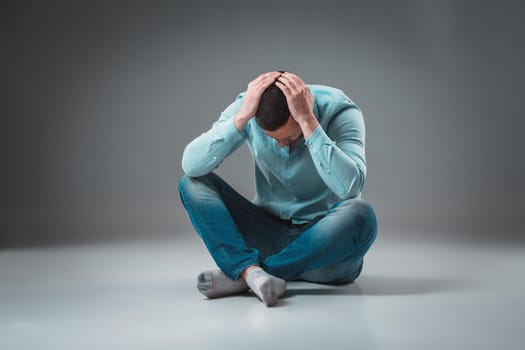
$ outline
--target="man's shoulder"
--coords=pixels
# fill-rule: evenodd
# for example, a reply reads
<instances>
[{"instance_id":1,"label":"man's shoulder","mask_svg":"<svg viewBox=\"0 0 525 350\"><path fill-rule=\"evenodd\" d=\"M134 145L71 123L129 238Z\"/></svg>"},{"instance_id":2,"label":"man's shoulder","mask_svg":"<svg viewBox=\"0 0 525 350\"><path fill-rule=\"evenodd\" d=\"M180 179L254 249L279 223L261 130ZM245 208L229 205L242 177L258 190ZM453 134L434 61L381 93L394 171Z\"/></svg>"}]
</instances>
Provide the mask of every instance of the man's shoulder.
<instances>
[{"instance_id":1,"label":"man's shoulder","mask_svg":"<svg viewBox=\"0 0 525 350\"><path fill-rule=\"evenodd\" d=\"M325 85L317 84L307 84L314 97L316 104L321 111L327 112L330 114L334 113L343 108L353 107L359 109L359 107L346 95L344 91L338 88L333 87Z\"/></svg>"},{"instance_id":2,"label":"man's shoulder","mask_svg":"<svg viewBox=\"0 0 525 350\"><path fill-rule=\"evenodd\" d=\"M317 96L325 96L334 98L338 98L347 97L343 91L341 89L325 85L317 84L307 84L307 85L312 93L313 94Z\"/></svg>"}]
</instances>

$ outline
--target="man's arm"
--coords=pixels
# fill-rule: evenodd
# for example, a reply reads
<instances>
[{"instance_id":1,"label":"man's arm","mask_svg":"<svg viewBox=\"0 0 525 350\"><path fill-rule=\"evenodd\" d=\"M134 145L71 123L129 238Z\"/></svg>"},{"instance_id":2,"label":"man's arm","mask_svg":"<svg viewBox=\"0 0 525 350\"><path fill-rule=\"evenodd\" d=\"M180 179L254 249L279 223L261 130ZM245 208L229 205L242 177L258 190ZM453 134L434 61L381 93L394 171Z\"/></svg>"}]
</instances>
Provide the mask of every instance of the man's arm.
<instances>
[{"instance_id":1,"label":"man's arm","mask_svg":"<svg viewBox=\"0 0 525 350\"><path fill-rule=\"evenodd\" d=\"M345 108L332 118L326 132L319 125L305 141L305 143L309 150L318 173L329 188L341 199L347 199L357 196L364 187L366 176L365 139L365 127L361 111L352 107Z\"/></svg>"},{"instance_id":2,"label":"man's arm","mask_svg":"<svg viewBox=\"0 0 525 350\"><path fill-rule=\"evenodd\" d=\"M182 158L182 167L186 175L193 177L203 176L218 167L223 160L241 146L246 139L246 135L239 131L234 124L234 117L243 102L242 98L238 98L222 112L219 119L212 125L211 129L197 137L186 146Z\"/></svg>"},{"instance_id":3,"label":"man's arm","mask_svg":"<svg viewBox=\"0 0 525 350\"><path fill-rule=\"evenodd\" d=\"M328 127L328 132L333 139L329 137L319 124L313 113L313 96L304 81L294 74L286 72L275 83L284 92L292 116L299 125L305 138L305 143L309 150L315 166L318 173L325 183L339 198L344 199L355 197L363 188L366 176L366 165L364 148L365 134L365 127L361 112L347 100L341 101L341 110L332 118Z\"/></svg>"},{"instance_id":4,"label":"man's arm","mask_svg":"<svg viewBox=\"0 0 525 350\"><path fill-rule=\"evenodd\" d=\"M213 124L212 128L195 139L187 145L184 151L182 159L182 167L186 175L192 177L196 177L206 175L220 165L223 160L241 146L246 139L246 135L243 131L244 127L251 118L255 116L261 96L268 86L272 84L281 73L279 72L270 72L261 75L249 83L244 97L240 97L224 110L221 114L220 118Z\"/></svg>"}]
</instances>

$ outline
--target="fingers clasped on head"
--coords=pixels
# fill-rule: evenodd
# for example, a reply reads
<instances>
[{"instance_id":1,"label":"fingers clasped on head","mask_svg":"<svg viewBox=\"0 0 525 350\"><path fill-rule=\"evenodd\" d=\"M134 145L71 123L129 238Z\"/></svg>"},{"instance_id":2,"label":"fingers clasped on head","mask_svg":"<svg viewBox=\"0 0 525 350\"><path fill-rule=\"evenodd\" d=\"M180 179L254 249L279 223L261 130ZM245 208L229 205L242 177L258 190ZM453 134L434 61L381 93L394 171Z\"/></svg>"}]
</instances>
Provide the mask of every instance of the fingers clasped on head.
<instances>
[{"instance_id":1,"label":"fingers clasped on head","mask_svg":"<svg viewBox=\"0 0 525 350\"><path fill-rule=\"evenodd\" d=\"M303 80L293 73L287 72L282 73L277 79L275 83L285 94L289 94L300 89L306 85Z\"/></svg>"},{"instance_id":2,"label":"fingers clasped on head","mask_svg":"<svg viewBox=\"0 0 525 350\"><path fill-rule=\"evenodd\" d=\"M264 90L269 86L274 83L287 95L291 94L298 91L303 88L306 84L301 78L294 74L289 72L283 71L272 71L260 75L257 80L260 82L256 83Z\"/></svg>"}]
</instances>

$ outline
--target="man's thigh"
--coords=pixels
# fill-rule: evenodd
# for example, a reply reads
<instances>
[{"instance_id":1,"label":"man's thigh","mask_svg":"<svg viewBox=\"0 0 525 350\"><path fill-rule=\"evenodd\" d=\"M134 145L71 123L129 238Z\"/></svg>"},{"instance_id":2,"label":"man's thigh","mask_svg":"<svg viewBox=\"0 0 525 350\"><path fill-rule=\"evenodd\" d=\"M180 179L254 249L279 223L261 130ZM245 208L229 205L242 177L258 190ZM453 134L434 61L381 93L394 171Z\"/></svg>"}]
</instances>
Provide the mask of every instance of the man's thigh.
<instances>
[{"instance_id":1,"label":"man's thigh","mask_svg":"<svg viewBox=\"0 0 525 350\"><path fill-rule=\"evenodd\" d=\"M247 246L258 250L262 260L266 257L274 254L282 248L283 242L282 228L279 224L279 220L263 209L247 199L220 177L214 173L207 174L208 181L218 189L221 199L231 215L237 229L241 234Z\"/></svg>"}]
</instances>

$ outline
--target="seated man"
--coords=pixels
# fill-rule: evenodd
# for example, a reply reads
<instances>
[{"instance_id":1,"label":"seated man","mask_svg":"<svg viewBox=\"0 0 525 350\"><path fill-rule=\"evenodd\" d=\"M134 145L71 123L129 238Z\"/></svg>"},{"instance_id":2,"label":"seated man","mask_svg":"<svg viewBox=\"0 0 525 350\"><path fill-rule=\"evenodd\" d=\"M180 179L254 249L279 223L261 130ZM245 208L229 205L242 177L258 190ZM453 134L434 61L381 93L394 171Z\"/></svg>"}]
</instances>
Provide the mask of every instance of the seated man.
<instances>
[{"instance_id":1,"label":"seated man","mask_svg":"<svg viewBox=\"0 0 525 350\"><path fill-rule=\"evenodd\" d=\"M286 281L301 280L322 283L348 283L357 278L362 270L364 256L375 239L377 228L376 218L372 206L361 195L366 175L365 146L365 127L361 111L341 90L321 85L306 85L300 77L289 72L278 71L262 74L250 83L246 91L239 94L234 102L226 108L210 129L196 138L186 146L182 159L182 166L185 173L179 183L180 196L194 226L220 270L204 271L198 277L198 288L205 296L213 298L251 290L268 306L273 305L286 292ZM247 200L212 171L247 140L254 161L256 192L254 201Z\"/></svg>"}]
</instances>

